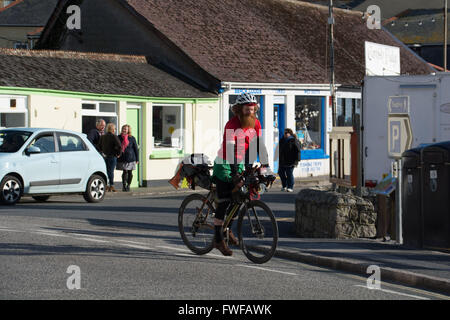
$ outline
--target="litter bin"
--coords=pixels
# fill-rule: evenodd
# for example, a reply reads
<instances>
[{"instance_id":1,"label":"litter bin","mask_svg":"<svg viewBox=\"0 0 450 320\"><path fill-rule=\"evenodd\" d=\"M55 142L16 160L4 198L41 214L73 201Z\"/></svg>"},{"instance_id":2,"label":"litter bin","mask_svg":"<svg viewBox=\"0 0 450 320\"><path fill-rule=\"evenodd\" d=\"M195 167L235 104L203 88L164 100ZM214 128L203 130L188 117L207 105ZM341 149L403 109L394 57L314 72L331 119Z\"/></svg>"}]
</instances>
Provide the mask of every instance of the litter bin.
<instances>
[{"instance_id":1,"label":"litter bin","mask_svg":"<svg viewBox=\"0 0 450 320\"><path fill-rule=\"evenodd\" d=\"M422 164L421 153L423 146L405 151L402 155L402 221L402 229L403 243L408 246L417 247L422 247L423 243L422 235L423 231L423 225L421 207L422 177Z\"/></svg>"},{"instance_id":2,"label":"litter bin","mask_svg":"<svg viewBox=\"0 0 450 320\"><path fill-rule=\"evenodd\" d=\"M423 183L422 187L423 217L423 243L424 247L433 248L450 248L450 141L428 145L422 151L422 156L423 168L422 175Z\"/></svg>"}]
</instances>

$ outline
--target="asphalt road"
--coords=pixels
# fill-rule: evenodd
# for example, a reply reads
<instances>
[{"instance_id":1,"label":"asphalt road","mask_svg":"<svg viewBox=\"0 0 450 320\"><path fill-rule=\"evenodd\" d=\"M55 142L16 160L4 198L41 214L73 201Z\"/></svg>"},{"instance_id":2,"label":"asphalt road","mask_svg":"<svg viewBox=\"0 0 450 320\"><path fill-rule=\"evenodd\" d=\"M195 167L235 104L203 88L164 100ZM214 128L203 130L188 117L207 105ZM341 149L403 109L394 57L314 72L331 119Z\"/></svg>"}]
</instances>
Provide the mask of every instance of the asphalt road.
<instances>
[{"instance_id":1,"label":"asphalt road","mask_svg":"<svg viewBox=\"0 0 450 320\"><path fill-rule=\"evenodd\" d=\"M107 199L99 204L88 204L79 196L52 197L47 203L37 203L29 197L14 207L0 207L0 300L56 299L73 300L85 299L166 300L299 300L415 300L440 299L437 294L396 285L383 284L383 290L369 290L366 285L366 278L332 270L276 258L263 265L252 264L237 247L232 257L224 257L216 249L204 256L196 256L185 247L178 233L177 222L178 208L185 194L167 194L151 196L128 197L121 195ZM280 237L292 237L294 194L274 192L263 196L276 215L280 229Z\"/></svg>"}]
</instances>

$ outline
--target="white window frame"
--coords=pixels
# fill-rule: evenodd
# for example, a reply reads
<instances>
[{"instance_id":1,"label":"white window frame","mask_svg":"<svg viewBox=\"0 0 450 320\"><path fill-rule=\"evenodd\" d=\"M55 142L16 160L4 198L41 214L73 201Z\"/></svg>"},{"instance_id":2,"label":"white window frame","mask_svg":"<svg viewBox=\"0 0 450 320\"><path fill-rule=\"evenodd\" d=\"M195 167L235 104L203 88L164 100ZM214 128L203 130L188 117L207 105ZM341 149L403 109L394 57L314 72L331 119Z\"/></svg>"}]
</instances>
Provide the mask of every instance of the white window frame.
<instances>
[{"instance_id":1,"label":"white window frame","mask_svg":"<svg viewBox=\"0 0 450 320\"><path fill-rule=\"evenodd\" d=\"M185 118L185 105L183 104L172 104L158 103L154 103L152 106L152 124L153 122L153 117L154 113L153 112L155 107L176 107L180 108L180 128L175 128L181 130L181 142L179 147L159 147L155 146L155 140L153 134L153 125L152 128L152 148L154 152L172 150L184 150L185 148L186 138L184 134L185 126L184 120Z\"/></svg>"},{"instance_id":2,"label":"white window frame","mask_svg":"<svg viewBox=\"0 0 450 320\"><path fill-rule=\"evenodd\" d=\"M9 107L10 106L4 107L0 106L0 113L3 114L3 113L8 114L24 114L24 127L29 127L28 106L28 98L25 96L20 96L4 95L0 95L3 99L4 98L11 100L13 99L17 100L21 99L25 102L24 103L23 107L18 106L20 107L13 108Z\"/></svg>"},{"instance_id":3,"label":"white window frame","mask_svg":"<svg viewBox=\"0 0 450 320\"><path fill-rule=\"evenodd\" d=\"M116 101L104 101L82 100L81 105L81 119L85 116L90 116L102 118L103 117L115 117L116 119L116 132L118 129L119 123L118 102ZM100 112L100 104L102 103L110 103L115 105L115 112ZM95 105L96 108L91 110L87 109L83 109L83 104L91 104Z\"/></svg>"},{"instance_id":4,"label":"white window frame","mask_svg":"<svg viewBox=\"0 0 450 320\"><path fill-rule=\"evenodd\" d=\"M110 117L118 116L118 112L117 107L118 109L118 103L115 101L93 101L83 100L81 105L86 104L92 104L96 106L96 109L91 110L82 108L82 115L91 116L102 116L102 115ZM114 104L115 106L115 112L100 112L100 104L103 103L107 103Z\"/></svg>"}]
</instances>

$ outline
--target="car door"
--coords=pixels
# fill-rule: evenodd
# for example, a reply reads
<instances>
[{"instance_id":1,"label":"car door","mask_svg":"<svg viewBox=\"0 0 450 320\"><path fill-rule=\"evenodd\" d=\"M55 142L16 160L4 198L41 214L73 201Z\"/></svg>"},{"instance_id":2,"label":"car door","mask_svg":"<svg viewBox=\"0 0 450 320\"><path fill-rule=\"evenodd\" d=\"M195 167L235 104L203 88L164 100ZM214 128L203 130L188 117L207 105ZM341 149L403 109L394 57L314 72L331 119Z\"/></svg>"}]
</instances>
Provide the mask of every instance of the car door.
<instances>
[{"instance_id":1,"label":"car door","mask_svg":"<svg viewBox=\"0 0 450 320\"><path fill-rule=\"evenodd\" d=\"M37 135L26 148L31 146L39 148L39 153L28 154L24 153L25 161L23 161L23 166L25 173L25 177L28 181L29 185L29 193L55 193L59 192L60 168L60 164L59 153L57 152L56 141L54 132L45 132Z\"/></svg>"},{"instance_id":2,"label":"car door","mask_svg":"<svg viewBox=\"0 0 450 320\"><path fill-rule=\"evenodd\" d=\"M88 177L87 176L90 165L90 158L88 149L86 145L80 137L72 133L56 132L59 147L61 164L60 167L60 188L61 192L69 192L84 191Z\"/></svg>"}]
</instances>

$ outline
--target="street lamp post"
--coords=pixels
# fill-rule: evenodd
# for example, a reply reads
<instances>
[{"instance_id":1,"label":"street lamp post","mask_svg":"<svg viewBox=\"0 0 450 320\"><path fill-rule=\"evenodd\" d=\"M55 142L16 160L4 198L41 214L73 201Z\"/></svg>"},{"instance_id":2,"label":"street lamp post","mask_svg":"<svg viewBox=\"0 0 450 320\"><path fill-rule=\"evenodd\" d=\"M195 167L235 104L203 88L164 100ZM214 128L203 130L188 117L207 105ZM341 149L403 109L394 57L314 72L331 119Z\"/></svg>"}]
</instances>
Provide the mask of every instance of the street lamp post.
<instances>
[{"instance_id":1,"label":"street lamp post","mask_svg":"<svg viewBox=\"0 0 450 320\"><path fill-rule=\"evenodd\" d=\"M334 59L334 27L333 4L333 0L329 0L329 16L328 23L330 26L330 40L329 38L330 44L330 93L331 97L332 117L332 126L334 127L336 124L336 117L335 94L335 82Z\"/></svg>"},{"instance_id":2,"label":"street lamp post","mask_svg":"<svg viewBox=\"0 0 450 320\"><path fill-rule=\"evenodd\" d=\"M447 70L447 48L448 30L448 0L444 0L444 72L448 71Z\"/></svg>"}]
</instances>

